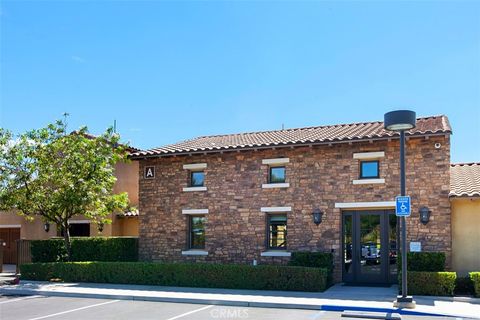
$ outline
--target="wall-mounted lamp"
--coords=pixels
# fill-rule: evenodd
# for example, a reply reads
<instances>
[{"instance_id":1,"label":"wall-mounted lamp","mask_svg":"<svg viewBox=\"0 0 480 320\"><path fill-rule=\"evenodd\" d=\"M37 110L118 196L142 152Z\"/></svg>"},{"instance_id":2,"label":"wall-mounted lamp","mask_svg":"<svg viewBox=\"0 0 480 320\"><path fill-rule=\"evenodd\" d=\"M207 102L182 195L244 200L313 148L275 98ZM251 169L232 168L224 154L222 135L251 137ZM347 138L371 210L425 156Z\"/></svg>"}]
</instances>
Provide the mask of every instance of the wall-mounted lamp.
<instances>
[{"instance_id":1,"label":"wall-mounted lamp","mask_svg":"<svg viewBox=\"0 0 480 320\"><path fill-rule=\"evenodd\" d=\"M45 232L49 232L50 228L50 224L51 223L47 222L44 224L44 228Z\"/></svg>"},{"instance_id":2,"label":"wall-mounted lamp","mask_svg":"<svg viewBox=\"0 0 480 320\"><path fill-rule=\"evenodd\" d=\"M105 223L102 222L98 223L98 231L101 232L102 232L104 228L104 224Z\"/></svg>"},{"instance_id":3,"label":"wall-mounted lamp","mask_svg":"<svg viewBox=\"0 0 480 320\"><path fill-rule=\"evenodd\" d=\"M429 221L431 212L428 207L421 207L419 210L420 216L420 220L422 224L426 225Z\"/></svg>"},{"instance_id":4,"label":"wall-mounted lamp","mask_svg":"<svg viewBox=\"0 0 480 320\"><path fill-rule=\"evenodd\" d=\"M312 212L314 222L317 226L322 222L322 218L324 213L319 209L314 209L313 214Z\"/></svg>"}]
</instances>

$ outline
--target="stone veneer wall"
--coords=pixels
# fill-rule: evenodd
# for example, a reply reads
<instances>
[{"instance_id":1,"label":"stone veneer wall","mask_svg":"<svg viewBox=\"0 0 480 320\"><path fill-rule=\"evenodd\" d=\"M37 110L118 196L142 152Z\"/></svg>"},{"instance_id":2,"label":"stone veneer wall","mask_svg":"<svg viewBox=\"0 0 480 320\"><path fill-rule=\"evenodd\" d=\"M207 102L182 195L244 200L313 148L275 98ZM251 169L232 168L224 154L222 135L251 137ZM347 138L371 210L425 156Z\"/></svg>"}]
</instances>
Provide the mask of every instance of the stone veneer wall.
<instances>
[{"instance_id":1,"label":"stone veneer wall","mask_svg":"<svg viewBox=\"0 0 480 320\"><path fill-rule=\"evenodd\" d=\"M335 208L335 202L363 202L392 201L399 192L399 140L346 143L308 147L280 148L272 150L244 151L202 155L182 156L144 159L140 161L139 205L140 213L140 258L144 260L161 261L199 261L229 263L251 263L255 258L261 263L285 263L289 258L260 257L261 252L265 250L266 226L266 214L260 211L260 207L291 206L293 211L288 212L288 250L333 251L335 256L335 281L341 281L341 210ZM412 216L408 220L408 241L421 241L423 251L442 251L447 253L447 263L450 267L451 241L449 190L450 136L433 136L429 138L412 138L407 141L407 194L412 196ZM182 214L182 209L199 209L208 208L206 227L206 248L209 256L182 256L181 251L187 249L187 217ZM359 161L353 158L353 152L385 151L385 157L380 160L380 177L385 179L385 184L353 185L351 181L359 177ZM268 166L262 164L261 159L287 157L291 160L286 166L286 179L291 187L284 189L262 189L262 184L267 182ZM208 166L205 172L205 185L209 190L202 192L183 192L182 188L187 186L188 171L183 169L183 164L207 162ZM426 226L420 223L418 209L422 206L428 206L432 211L431 220ZM317 227L313 222L312 211L316 207L325 212L322 223ZM144 166L156 166L156 179L144 179ZM437 142L441 144L440 150L433 147Z\"/></svg>"}]
</instances>

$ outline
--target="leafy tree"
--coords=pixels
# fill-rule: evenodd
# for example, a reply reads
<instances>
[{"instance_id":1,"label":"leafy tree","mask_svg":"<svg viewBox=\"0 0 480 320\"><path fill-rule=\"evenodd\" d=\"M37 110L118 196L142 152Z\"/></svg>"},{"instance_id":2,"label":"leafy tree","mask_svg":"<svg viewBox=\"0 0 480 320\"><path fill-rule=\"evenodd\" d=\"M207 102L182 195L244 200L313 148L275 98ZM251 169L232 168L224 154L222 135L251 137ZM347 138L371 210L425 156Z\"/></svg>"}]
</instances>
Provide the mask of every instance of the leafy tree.
<instances>
[{"instance_id":1,"label":"leafy tree","mask_svg":"<svg viewBox=\"0 0 480 320\"><path fill-rule=\"evenodd\" d=\"M113 194L113 188L116 178L114 174L115 164L119 161L125 160L127 154L124 146L119 143L119 137L111 128L97 138L89 135L86 126L73 133L67 135L65 122L58 121L43 128L34 130L15 136L10 131L0 128L0 210L17 210L19 214L31 219L35 216L40 216L44 222L55 223L59 231L62 231L69 261L71 257L69 219L77 215L82 215L98 223L111 223L107 216L112 212L125 209L128 205L127 193Z\"/></svg>"}]
</instances>

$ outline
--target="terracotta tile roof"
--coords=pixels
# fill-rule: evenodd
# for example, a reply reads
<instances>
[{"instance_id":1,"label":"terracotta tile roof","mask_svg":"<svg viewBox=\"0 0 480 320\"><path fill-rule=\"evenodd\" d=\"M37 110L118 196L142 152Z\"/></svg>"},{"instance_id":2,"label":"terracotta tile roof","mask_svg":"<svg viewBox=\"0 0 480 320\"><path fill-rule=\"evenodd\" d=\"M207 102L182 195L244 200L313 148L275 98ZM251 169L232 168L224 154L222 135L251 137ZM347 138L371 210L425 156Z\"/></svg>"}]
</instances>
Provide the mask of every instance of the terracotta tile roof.
<instances>
[{"instance_id":1,"label":"terracotta tile roof","mask_svg":"<svg viewBox=\"0 0 480 320\"><path fill-rule=\"evenodd\" d=\"M391 132L384 129L383 122L368 122L364 123L359 123L332 125L281 130L245 133L221 135L204 136L157 148L138 152L132 154L132 158L139 158L153 156L210 152L219 152L225 150L278 147L290 145L297 145L331 143L350 141L383 139L389 137L398 136L398 133ZM443 115L418 118L416 128L407 132L407 135L413 136L433 134L451 134L451 128L447 117Z\"/></svg>"},{"instance_id":2,"label":"terracotta tile roof","mask_svg":"<svg viewBox=\"0 0 480 320\"><path fill-rule=\"evenodd\" d=\"M137 152L143 151L141 149L130 146L127 144L122 144L126 149L126 151L130 154ZM84 137L85 137L88 139L95 139L99 136L89 133L83 133ZM74 131L72 131L71 134L78 134L78 131L76 130Z\"/></svg>"},{"instance_id":3,"label":"terracotta tile roof","mask_svg":"<svg viewBox=\"0 0 480 320\"><path fill-rule=\"evenodd\" d=\"M461 163L459 164L452 164L450 168L450 197L473 197L480 196L480 163Z\"/></svg>"},{"instance_id":4,"label":"terracotta tile roof","mask_svg":"<svg viewBox=\"0 0 480 320\"><path fill-rule=\"evenodd\" d=\"M139 212L138 209L133 209L135 210L129 210L131 211L117 213L117 216L122 217L137 217L139 216Z\"/></svg>"}]
</instances>

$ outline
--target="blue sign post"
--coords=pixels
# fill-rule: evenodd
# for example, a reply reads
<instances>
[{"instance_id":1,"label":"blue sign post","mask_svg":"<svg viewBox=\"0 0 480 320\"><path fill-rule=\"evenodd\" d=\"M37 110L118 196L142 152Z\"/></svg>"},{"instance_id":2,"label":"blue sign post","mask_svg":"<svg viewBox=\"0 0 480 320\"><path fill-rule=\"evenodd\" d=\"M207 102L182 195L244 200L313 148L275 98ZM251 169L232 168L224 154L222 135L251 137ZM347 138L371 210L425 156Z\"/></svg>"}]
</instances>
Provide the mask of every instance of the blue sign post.
<instances>
[{"instance_id":1,"label":"blue sign post","mask_svg":"<svg viewBox=\"0 0 480 320\"><path fill-rule=\"evenodd\" d=\"M410 216L411 212L411 205L410 196L397 196L396 199L396 216L402 217L406 217Z\"/></svg>"}]
</instances>

